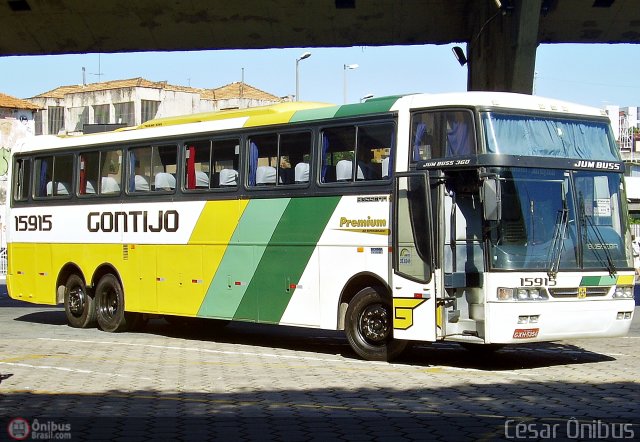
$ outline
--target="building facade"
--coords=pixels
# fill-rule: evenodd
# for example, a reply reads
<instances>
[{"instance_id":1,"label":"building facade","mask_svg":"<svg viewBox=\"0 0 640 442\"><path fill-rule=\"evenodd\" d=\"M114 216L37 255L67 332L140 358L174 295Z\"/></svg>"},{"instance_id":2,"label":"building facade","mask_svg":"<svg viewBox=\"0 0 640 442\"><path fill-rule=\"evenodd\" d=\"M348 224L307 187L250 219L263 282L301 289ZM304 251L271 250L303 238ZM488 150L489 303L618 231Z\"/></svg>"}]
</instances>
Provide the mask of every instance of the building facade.
<instances>
[{"instance_id":1,"label":"building facade","mask_svg":"<svg viewBox=\"0 0 640 442\"><path fill-rule=\"evenodd\" d=\"M30 98L29 101L41 109L36 115L34 125L36 134L81 133L87 131L95 131L96 126L110 129L117 127L136 126L151 119L219 110L244 108L278 103L285 100L244 83L236 82L214 89L202 89L172 85L165 82L154 82L141 78L136 78L81 85L63 86Z\"/></svg>"},{"instance_id":2,"label":"building facade","mask_svg":"<svg viewBox=\"0 0 640 442\"><path fill-rule=\"evenodd\" d=\"M604 108L608 115L621 152L622 157L625 161L636 162L640 161L640 121L638 117L640 113L640 108L634 106L622 107L615 105L609 105Z\"/></svg>"}]
</instances>

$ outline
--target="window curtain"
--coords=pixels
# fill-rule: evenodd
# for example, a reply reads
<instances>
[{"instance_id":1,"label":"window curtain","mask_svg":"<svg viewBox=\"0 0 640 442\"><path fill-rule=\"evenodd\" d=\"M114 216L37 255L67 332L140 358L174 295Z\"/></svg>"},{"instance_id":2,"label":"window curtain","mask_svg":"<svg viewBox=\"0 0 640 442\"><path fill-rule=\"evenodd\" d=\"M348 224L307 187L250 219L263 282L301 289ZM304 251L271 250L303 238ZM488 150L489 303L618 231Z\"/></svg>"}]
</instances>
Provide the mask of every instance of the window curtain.
<instances>
[{"instance_id":1,"label":"window curtain","mask_svg":"<svg viewBox=\"0 0 640 442\"><path fill-rule=\"evenodd\" d=\"M447 149L446 156L459 156L471 154L471 142L470 135L471 130L470 126L470 122L465 120L461 121L455 120L451 120L449 129L447 131Z\"/></svg>"},{"instance_id":2,"label":"window curtain","mask_svg":"<svg viewBox=\"0 0 640 442\"><path fill-rule=\"evenodd\" d=\"M85 155L80 155L80 160L79 183L79 193L82 195L86 194L87 183L86 172L86 159Z\"/></svg>"},{"instance_id":3,"label":"window curtain","mask_svg":"<svg viewBox=\"0 0 640 442\"><path fill-rule=\"evenodd\" d=\"M258 162L258 149L257 145L253 142L251 142L249 152L249 186L256 186L256 173Z\"/></svg>"},{"instance_id":4,"label":"window curtain","mask_svg":"<svg viewBox=\"0 0 640 442\"><path fill-rule=\"evenodd\" d=\"M39 191L38 196L47 196L47 178L48 162L46 159L42 159L40 165L40 174ZM53 183L52 181L52 196L53 194Z\"/></svg>"},{"instance_id":5,"label":"window curtain","mask_svg":"<svg viewBox=\"0 0 640 442\"><path fill-rule=\"evenodd\" d=\"M325 180L326 173L328 168L327 161L327 155L329 148L329 141L327 136L323 132L322 147L322 163L321 178L321 182L324 182Z\"/></svg>"},{"instance_id":6,"label":"window curtain","mask_svg":"<svg viewBox=\"0 0 640 442\"><path fill-rule=\"evenodd\" d=\"M136 165L136 158L135 151L131 150L130 152L129 150L129 191L134 193L135 189L135 181L136 169L135 171Z\"/></svg>"},{"instance_id":7,"label":"window curtain","mask_svg":"<svg viewBox=\"0 0 640 442\"><path fill-rule=\"evenodd\" d=\"M425 133L427 128L425 123L419 123L416 128L413 146L413 161L421 161L420 154L420 146Z\"/></svg>"},{"instance_id":8,"label":"window curtain","mask_svg":"<svg viewBox=\"0 0 640 442\"><path fill-rule=\"evenodd\" d=\"M593 159L619 161L616 152L612 149L607 124L600 122L594 122L539 118L528 116L492 114L482 116L487 134L487 152L492 153L500 153L517 155Z\"/></svg>"},{"instance_id":9,"label":"window curtain","mask_svg":"<svg viewBox=\"0 0 640 442\"><path fill-rule=\"evenodd\" d=\"M395 150L395 132L391 132L391 140L389 157L388 168L388 178L392 178L394 174L393 173Z\"/></svg>"},{"instance_id":10,"label":"window curtain","mask_svg":"<svg viewBox=\"0 0 640 442\"><path fill-rule=\"evenodd\" d=\"M187 189L195 189L196 187L195 161L195 147L190 145L187 149Z\"/></svg>"}]
</instances>

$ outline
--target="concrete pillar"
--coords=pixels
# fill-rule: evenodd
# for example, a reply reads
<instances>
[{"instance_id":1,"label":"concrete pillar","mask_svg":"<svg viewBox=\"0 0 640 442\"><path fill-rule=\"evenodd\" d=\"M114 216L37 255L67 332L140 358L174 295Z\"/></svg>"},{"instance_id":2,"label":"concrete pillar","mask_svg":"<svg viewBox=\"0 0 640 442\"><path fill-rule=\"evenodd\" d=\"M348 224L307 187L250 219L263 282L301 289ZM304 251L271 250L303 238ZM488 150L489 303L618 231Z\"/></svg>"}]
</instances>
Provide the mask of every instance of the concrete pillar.
<instances>
[{"instance_id":1,"label":"concrete pillar","mask_svg":"<svg viewBox=\"0 0 640 442\"><path fill-rule=\"evenodd\" d=\"M498 9L495 1L470 1L471 6L469 22L474 28L472 40L467 44L468 70L468 90L506 91L532 94L533 88L536 50L538 45L538 28L542 0L502 0L503 10ZM503 8L508 4L512 7L508 9Z\"/></svg>"}]
</instances>

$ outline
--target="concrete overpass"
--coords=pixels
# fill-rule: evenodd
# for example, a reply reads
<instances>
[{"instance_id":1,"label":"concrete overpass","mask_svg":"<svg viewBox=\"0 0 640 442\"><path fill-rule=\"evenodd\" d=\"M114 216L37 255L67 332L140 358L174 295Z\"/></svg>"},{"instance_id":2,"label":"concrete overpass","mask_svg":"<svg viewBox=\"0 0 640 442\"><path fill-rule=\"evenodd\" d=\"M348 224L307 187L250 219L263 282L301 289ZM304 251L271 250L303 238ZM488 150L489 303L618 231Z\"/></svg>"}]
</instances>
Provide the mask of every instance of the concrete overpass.
<instances>
[{"instance_id":1,"label":"concrete overpass","mask_svg":"<svg viewBox=\"0 0 640 442\"><path fill-rule=\"evenodd\" d=\"M298 47L328 47L378 45L443 44L454 42L467 43L468 89L473 90L498 90L532 93L536 48L541 43L640 43L640 6L638 0L266 0L117 0L96 2L83 0L1 0L0 7L0 56L72 53Z\"/></svg>"}]
</instances>

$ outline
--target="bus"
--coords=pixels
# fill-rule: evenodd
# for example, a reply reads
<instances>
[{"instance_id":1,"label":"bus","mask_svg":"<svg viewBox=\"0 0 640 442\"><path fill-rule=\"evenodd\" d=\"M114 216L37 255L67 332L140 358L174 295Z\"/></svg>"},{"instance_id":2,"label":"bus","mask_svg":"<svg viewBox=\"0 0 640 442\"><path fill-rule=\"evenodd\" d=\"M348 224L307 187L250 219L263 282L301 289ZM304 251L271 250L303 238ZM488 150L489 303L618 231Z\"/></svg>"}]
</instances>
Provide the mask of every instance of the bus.
<instances>
[{"instance_id":1,"label":"bus","mask_svg":"<svg viewBox=\"0 0 640 442\"><path fill-rule=\"evenodd\" d=\"M63 306L70 326L116 332L138 328L148 317L209 318L211 324L241 321L343 331L355 354L367 360L390 360L399 356L410 342L457 342L470 349L494 349L506 345L567 339L622 336L628 332L634 311L632 250L623 177L624 169L607 116L597 109L534 96L505 93L470 92L445 94L420 94L375 98L357 104L281 103L272 106L156 119L127 130L79 136L41 136L31 138L12 152L8 217L8 289L12 299Z\"/></svg>"}]
</instances>

